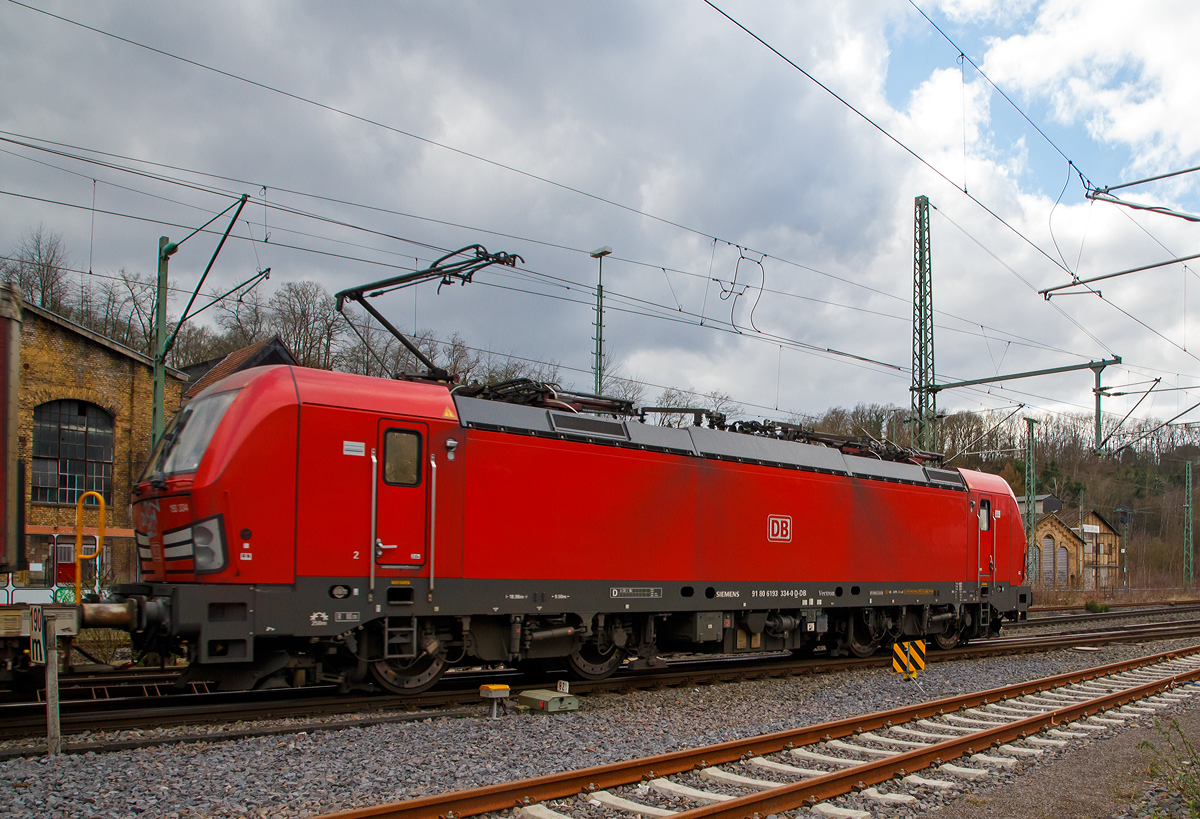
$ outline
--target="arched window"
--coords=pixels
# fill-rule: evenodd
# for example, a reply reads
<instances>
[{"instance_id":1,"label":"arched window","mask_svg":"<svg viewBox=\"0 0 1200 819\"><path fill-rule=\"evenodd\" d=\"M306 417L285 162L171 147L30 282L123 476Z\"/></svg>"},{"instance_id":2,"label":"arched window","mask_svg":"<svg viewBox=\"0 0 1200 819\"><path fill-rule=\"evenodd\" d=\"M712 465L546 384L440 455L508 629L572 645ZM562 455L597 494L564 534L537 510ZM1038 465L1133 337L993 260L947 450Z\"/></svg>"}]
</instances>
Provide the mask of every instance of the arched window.
<instances>
[{"instance_id":1,"label":"arched window","mask_svg":"<svg viewBox=\"0 0 1200 819\"><path fill-rule=\"evenodd\" d=\"M75 504L85 491L97 491L110 505L113 468L113 421L111 416L98 406L76 400L58 400L39 405L34 411L32 502Z\"/></svg>"}]
</instances>

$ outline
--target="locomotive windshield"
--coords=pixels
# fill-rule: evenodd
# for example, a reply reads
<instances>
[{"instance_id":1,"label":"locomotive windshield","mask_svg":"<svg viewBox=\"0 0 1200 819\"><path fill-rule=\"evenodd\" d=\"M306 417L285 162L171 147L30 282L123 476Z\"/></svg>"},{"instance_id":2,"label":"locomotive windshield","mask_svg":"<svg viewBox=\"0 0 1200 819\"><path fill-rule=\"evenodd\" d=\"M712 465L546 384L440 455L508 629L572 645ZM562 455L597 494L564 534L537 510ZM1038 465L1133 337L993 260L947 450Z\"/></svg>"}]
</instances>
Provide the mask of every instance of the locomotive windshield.
<instances>
[{"instance_id":1,"label":"locomotive windshield","mask_svg":"<svg viewBox=\"0 0 1200 819\"><path fill-rule=\"evenodd\" d=\"M154 482L171 475L196 471L204 452L218 425L239 391L231 390L207 396L194 401L185 406L173 420L161 440L140 480Z\"/></svg>"}]
</instances>

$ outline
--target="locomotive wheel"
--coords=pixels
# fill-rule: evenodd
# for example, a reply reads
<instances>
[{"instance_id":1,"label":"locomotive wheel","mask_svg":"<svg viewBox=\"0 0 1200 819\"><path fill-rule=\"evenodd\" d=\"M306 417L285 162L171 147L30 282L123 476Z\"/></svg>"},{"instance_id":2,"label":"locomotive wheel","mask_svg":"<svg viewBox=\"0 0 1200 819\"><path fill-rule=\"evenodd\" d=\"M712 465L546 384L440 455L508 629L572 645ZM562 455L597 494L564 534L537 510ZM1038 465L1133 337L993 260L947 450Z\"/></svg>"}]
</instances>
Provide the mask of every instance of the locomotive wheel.
<instances>
[{"instance_id":1,"label":"locomotive wheel","mask_svg":"<svg viewBox=\"0 0 1200 819\"><path fill-rule=\"evenodd\" d=\"M566 658L568 668L573 675L582 680L601 680L607 678L619 668L624 659L624 653L614 645L608 654L601 653L595 643L587 643L573 650Z\"/></svg>"},{"instance_id":2,"label":"locomotive wheel","mask_svg":"<svg viewBox=\"0 0 1200 819\"><path fill-rule=\"evenodd\" d=\"M389 691L399 694L415 694L425 691L438 682L447 667L445 651L440 651L434 654L424 654L412 660L394 659L376 662L371 665L371 673L376 682Z\"/></svg>"},{"instance_id":3,"label":"locomotive wheel","mask_svg":"<svg viewBox=\"0 0 1200 819\"><path fill-rule=\"evenodd\" d=\"M847 632L847 647L854 656L861 658L870 657L877 649L879 645L879 639L872 639L862 640L862 633L869 631L863 623L859 622L857 617L852 617Z\"/></svg>"},{"instance_id":4,"label":"locomotive wheel","mask_svg":"<svg viewBox=\"0 0 1200 819\"><path fill-rule=\"evenodd\" d=\"M944 631L930 635L936 647L941 650L949 650L965 642L959 629L952 626Z\"/></svg>"}]
</instances>

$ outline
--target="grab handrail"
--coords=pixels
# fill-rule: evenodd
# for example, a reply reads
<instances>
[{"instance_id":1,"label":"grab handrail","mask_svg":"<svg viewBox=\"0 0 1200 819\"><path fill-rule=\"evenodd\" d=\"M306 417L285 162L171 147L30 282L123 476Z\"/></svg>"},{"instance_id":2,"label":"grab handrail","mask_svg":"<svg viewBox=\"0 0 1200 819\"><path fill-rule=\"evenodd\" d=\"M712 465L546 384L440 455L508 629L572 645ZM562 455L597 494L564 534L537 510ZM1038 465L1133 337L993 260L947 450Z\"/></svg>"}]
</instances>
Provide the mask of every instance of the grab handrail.
<instances>
[{"instance_id":1,"label":"grab handrail","mask_svg":"<svg viewBox=\"0 0 1200 819\"><path fill-rule=\"evenodd\" d=\"M96 560L103 548L104 534L106 519L106 505L103 496L95 491L88 491L79 496L77 501L76 524L76 543L74 552L75 574L75 604L82 603L82 560ZM82 553L83 537L83 511L84 501L90 496L95 497L99 504L99 523L96 550L87 556Z\"/></svg>"}]
</instances>

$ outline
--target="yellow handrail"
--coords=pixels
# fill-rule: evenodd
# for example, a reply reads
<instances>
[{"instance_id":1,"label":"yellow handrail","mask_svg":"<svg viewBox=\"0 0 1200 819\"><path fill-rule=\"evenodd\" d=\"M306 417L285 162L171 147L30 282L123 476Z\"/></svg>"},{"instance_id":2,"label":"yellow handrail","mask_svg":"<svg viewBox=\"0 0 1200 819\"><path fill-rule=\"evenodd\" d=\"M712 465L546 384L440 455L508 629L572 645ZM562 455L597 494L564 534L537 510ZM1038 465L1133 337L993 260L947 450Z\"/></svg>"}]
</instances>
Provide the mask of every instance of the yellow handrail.
<instances>
[{"instance_id":1,"label":"yellow handrail","mask_svg":"<svg viewBox=\"0 0 1200 819\"><path fill-rule=\"evenodd\" d=\"M76 527L75 564L75 604L82 603L82 560L95 560L101 552L103 545L106 516L106 508L104 498L96 491L87 491L80 496L77 501ZM84 501L89 496L93 496L99 501L99 524L96 550L92 553L87 555L82 554L83 530L83 513Z\"/></svg>"}]
</instances>

